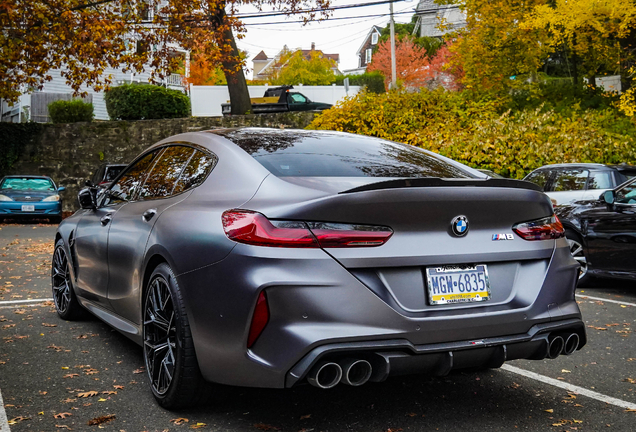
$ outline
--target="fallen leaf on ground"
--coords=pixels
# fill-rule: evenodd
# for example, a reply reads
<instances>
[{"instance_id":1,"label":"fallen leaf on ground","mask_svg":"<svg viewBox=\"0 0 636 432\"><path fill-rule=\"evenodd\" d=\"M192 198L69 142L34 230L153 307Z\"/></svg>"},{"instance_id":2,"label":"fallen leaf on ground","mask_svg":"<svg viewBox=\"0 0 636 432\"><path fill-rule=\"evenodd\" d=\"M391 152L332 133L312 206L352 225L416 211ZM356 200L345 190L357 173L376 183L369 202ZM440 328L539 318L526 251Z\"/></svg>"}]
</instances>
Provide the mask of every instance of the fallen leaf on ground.
<instances>
[{"instance_id":1,"label":"fallen leaf on ground","mask_svg":"<svg viewBox=\"0 0 636 432\"><path fill-rule=\"evenodd\" d=\"M99 425L113 420L117 417L113 414L103 416L97 417L89 421L88 420L88 425L91 426Z\"/></svg>"},{"instance_id":2,"label":"fallen leaf on ground","mask_svg":"<svg viewBox=\"0 0 636 432\"><path fill-rule=\"evenodd\" d=\"M80 374L72 373L70 374L64 375L63 378L72 378L80 376L78 375Z\"/></svg>"},{"instance_id":3,"label":"fallen leaf on ground","mask_svg":"<svg viewBox=\"0 0 636 432\"><path fill-rule=\"evenodd\" d=\"M124 386L122 385L114 385L112 386L116 389L124 389Z\"/></svg>"},{"instance_id":4,"label":"fallen leaf on ground","mask_svg":"<svg viewBox=\"0 0 636 432\"><path fill-rule=\"evenodd\" d=\"M77 394L78 399L79 398L83 398L92 397L98 395L98 392L96 391L89 391L85 392L81 392Z\"/></svg>"},{"instance_id":5,"label":"fallen leaf on ground","mask_svg":"<svg viewBox=\"0 0 636 432\"><path fill-rule=\"evenodd\" d=\"M197 423L189 427L192 429L199 429L204 427L207 425L204 423Z\"/></svg>"},{"instance_id":6,"label":"fallen leaf on ground","mask_svg":"<svg viewBox=\"0 0 636 432\"><path fill-rule=\"evenodd\" d=\"M145 372L145 369L144 368L140 368L135 370L134 369L133 374L140 374Z\"/></svg>"},{"instance_id":7,"label":"fallen leaf on ground","mask_svg":"<svg viewBox=\"0 0 636 432\"><path fill-rule=\"evenodd\" d=\"M42 326L47 327L57 327L57 324L42 323Z\"/></svg>"},{"instance_id":8,"label":"fallen leaf on ground","mask_svg":"<svg viewBox=\"0 0 636 432\"><path fill-rule=\"evenodd\" d=\"M10 425L14 425L22 421L30 420L30 418L29 417L19 416L8 421L9 426Z\"/></svg>"},{"instance_id":9,"label":"fallen leaf on ground","mask_svg":"<svg viewBox=\"0 0 636 432\"><path fill-rule=\"evenodd\" d=\"M622 381L628 382L632 384L636 384L636 379L632 378L626 378Z\"/></svg>"},{"instance_id":10,"label":"fallen leaf on ground","mask_svg":"<svg viewBox=\"0 0 636 432\"><path fill-rule=\"evenodd\" d=\"M555 411L552 409L546 409L545 412L552 413Z\"/></svg>"},{"instance_id":11,"label":"fallen leaf on ground","mask_svg":"<svg viewBox=\"0 0 636 432\"><path fill-rule=\"evenodd\" d=\"M73 430L67 425L55 425L56 428L64 428L69 430Z\"/></svg>"},{"instance_id":12,"label":"fallen leaf on ground","mask_svg":"<svg viewBox=\"0 0 636 432\"><path fill-rule=\"evenodd\" d=\"M625 412L636 412L636 409L626 409Z\"/></svg>"},{"instance_id":13,"label":"fallen leaf on ground","mask_svg":"<svg viewBox=\"0 0 636 432\"><path fill-rule=\"evenodd\" d=\"M103 391L100 393L109 395L116 394L117 394L117 391Z\"/></svg>"},{"instance_id":14,"label":"fallen leaf on ground","mask_svg":"<svg viewBox=\"0 0 636 432\"><path fill-rule=\"evenodd\" d=\"M304 415L300 417L300 420L308 419L311 418L311 414L306 414L308 415Z\"/></svg>"},{"instance_id":15,"label":"fallen leaf on ground","mask_svg":"<svg viewBox=\"0 0 636 432\"><path fill-rule=\"evenodd\" d=\"M175 418L177 419L172 419L169 421L175 424L176 425L180 425L189 422L189 419L185 418Z\"/></svg>"},{"instance_id":16,"label":"fallen leaf on ground","mask_svg":"<svg viewBox=\"0 0 636 432\"><path fill-rule=\"evenodd\" d=\"M63 413L59 413L54 415L54 418L57 419L65 419L67 417L72 415L71 413L65 412Z\"/></svg>"}]
</instances>

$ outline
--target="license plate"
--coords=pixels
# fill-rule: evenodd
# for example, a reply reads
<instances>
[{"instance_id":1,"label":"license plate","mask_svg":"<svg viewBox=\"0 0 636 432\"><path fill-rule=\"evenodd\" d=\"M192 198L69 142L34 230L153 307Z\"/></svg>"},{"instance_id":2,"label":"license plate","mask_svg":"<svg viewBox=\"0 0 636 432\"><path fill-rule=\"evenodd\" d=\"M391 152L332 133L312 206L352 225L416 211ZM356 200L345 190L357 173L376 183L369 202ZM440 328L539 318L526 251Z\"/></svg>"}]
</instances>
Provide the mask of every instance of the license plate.
<instances>
[{"instance_id":1,"label":"license plate","mask_svg":"<svg viewBox=\"0 0 636 432\"><path fill-rule=\"evenodd\" d=\"M35 211L35 206L33 205L22 205L21 207L21 211L26 212L31 212Z\"/></svg>"},{"instance_id":2,"label":"license plate","mask_svg":"<svg viewBox=\"0 0 636 432\"><path fill-rule=\"evenodd\" d=\"M490 299L490 290L488 274L486 265L476 265L472 266L444 266L428 268L426 270L427 282L430 305L436 305L486 301Z\"/></svg>"}]
</instances>

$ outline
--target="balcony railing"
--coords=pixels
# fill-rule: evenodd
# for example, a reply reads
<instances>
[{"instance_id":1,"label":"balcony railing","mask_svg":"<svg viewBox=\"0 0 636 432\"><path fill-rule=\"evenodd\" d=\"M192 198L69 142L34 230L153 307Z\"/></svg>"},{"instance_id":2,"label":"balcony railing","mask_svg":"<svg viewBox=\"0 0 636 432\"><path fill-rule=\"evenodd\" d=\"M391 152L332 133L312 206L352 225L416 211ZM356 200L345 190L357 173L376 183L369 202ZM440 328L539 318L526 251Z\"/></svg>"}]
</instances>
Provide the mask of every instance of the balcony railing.
<instances>
[{"instance_id":1,"label":"balcony railing","mask_svg":"<svg viewBox=\"0 0 636 432\"><path fill-rule=\"evenodd\" d=\"M169 74L165 79L165 81L166 85L171 86L175 86L184 87L184 83L183 76L179 74Z\"/></svg>"}]
</instances>

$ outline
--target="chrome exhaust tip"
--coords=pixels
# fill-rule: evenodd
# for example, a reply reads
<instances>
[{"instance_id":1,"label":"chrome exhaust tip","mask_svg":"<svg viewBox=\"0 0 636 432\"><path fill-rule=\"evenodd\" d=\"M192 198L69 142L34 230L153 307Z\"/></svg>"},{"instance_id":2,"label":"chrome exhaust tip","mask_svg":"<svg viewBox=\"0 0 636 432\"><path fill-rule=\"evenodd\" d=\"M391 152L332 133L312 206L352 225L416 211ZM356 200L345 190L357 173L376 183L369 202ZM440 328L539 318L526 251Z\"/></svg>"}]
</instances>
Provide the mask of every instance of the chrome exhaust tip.
<instances>
[{"instance_id":1,"label":"chrome exhaust tip","mask_svg":"<svg viewBox=\"0 0 636 432\"><path fill-rule=\"evenodd\" d=\"M551 359L557 358L562 352L565 344L564 339L560 336L554 336L549 341L547 357Z\"/></svg>"},{"instance_id":2,"label":"chrome exhaust tip","mask_svg":"<svg viewBox=\"0 0 636 432\"><path fill-rule=\"evenodd\" d=\"M334 362L321 362L314 367L310 372L307 379L310 384L318 388L327 389L335 387L341 380L343 373L341 366Z\"/></svg>"},{"instance_id":3,"label":"chrome exhaust tip","mask_svg":"<svg viewBox=\"0 0 636 432\"><path fill-rule=\"evenodd\" d=\"M565 340L565 342L563 350L563 354L566 355L570 355L575 352L578 348L580 341L579 335L576 333L571 333Z\"/></svg>"},{"instance_id":4,"label":"chrome exhaust tip","mask_svg":"<svg viewBox=\"0 0 636 432\"><path fill-rule=\"evenodd\" d=\"M342 383L352 386L360 386L366 383L372 375L372 366L368 361L360 359L353 359L349 358L339 362L343 372L342 379Z\"/></svg>"}]
</instances>

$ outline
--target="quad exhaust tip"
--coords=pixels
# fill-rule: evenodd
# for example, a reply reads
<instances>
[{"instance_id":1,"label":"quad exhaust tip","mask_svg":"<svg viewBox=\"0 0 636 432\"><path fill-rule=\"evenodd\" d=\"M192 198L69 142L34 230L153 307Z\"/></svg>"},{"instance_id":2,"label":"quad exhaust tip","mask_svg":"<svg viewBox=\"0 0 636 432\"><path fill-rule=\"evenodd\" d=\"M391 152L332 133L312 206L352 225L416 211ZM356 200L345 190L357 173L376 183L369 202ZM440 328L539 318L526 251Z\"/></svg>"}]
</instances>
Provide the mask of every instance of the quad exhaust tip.
<instances>
[{"instance_id":1,"label":"quad exhaust tip","mask_svg":"<svg viewBox=\"0 0 636 432\"><path fill-rule=\"evenodd\" d=\"M343 371L340 365L334 362L322 362L313 367L307 378L308 382L312 385L319 388L328 389L335 387L341 380L343 375Z\"/></svg>"},{"instance_id":2,"label":"quad exhaust tip","mask_svg":"<svg viewBox=\"0 0 636 432\"><path fill-rule=\"evenodd\" d=\"M560 355L563 350L565 343L564 339L560 336L555 336L550 338L548 346L548 350L547 357L551 359L555 359Z\"/></svg>"},{"instance_id":3,"label":"quad exhaust tip","mask_svg":"<svg viewBox=\"0 0 636 432\"><path fill-rule=\"evenodd\" d=\"M352 386L360 386L366 383L372 375L372 369L371 365L368 361L360 359L353 359L349 358L339 362L343 372L342 383Z\"/></svg>"},{"instance_id":4,"label":"quad exhaust tip","mask_svg":"<svg viewBox=\"0 0 636 432\"><path fill-rule=\"evenodd\" d=\"M565 340L563 351L564 356L565 355L570 355L576 351L578 349L580 341L579 335L577 333L573 333L568 336Z\"/></svg>"}]
</instances>

